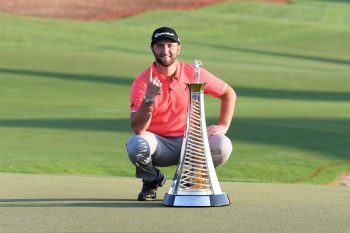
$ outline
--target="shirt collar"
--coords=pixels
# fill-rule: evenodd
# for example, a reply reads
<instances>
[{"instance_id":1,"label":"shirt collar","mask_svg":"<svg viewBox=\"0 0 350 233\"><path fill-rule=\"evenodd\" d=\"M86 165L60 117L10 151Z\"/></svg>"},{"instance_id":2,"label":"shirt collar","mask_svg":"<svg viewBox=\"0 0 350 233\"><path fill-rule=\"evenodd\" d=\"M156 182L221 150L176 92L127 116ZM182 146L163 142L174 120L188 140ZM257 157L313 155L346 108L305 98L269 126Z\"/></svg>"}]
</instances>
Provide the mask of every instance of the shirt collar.
<instances>
[{"instance_id":1,"label":"shirt collar","mask_svg":"<svg viewBox=\"0 0 350 233\"><path fill-rule=\"evenodd\" d=\"M155 61L152 65L152 70L153 76L157 76L160 81L162 82L166 80L168 78L163 75L159 73L155 66ZM174 75L173 80L179 80L181 67L180 62L176 61L175 60L176 65L176 69Z\"/></svg>"}]
</instances>

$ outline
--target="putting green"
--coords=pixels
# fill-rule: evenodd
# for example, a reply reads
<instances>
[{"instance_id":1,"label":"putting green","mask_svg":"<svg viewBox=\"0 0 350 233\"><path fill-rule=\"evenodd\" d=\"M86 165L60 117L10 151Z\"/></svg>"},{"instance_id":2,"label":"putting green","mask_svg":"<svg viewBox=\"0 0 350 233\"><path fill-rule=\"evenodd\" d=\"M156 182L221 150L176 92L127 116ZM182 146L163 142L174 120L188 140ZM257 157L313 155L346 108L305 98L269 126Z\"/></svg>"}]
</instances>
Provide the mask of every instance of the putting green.
<instances>
[{"instance_id":1,"label":"putting green","mask_svg":"<svg viewBox=\"0 0 350 233\"><path fill-rule=\"evenodd\" d=\"M140 188L140 180L132 178L80 176L35 175L27 174L6 174L0 174L0 233L19 232L112 232L249 232L309 232L321 233L340 232L349 232L350 226L350 189L346 187L334 187L310 185L238 183L221 182L222 189L229 194L232 204L225 207L193 208L165 207L161 205L161 200L169 187L169 183L159 190L159 200L152 202L136 202L135 198Z\"/></svg>"}]
</instances>

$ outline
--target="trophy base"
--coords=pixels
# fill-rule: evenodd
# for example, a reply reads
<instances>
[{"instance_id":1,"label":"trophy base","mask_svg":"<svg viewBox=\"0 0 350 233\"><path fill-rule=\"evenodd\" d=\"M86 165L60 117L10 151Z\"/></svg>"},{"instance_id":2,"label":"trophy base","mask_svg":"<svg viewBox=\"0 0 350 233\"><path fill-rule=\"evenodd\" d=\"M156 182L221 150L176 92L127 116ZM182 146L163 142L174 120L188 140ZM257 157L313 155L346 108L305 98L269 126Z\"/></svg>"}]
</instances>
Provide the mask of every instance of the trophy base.
<instances>
[{"instance_id":1,"label":"trophy base","mask_svg":"<svg viewBox=\"0 0 350 233\"><path fill-rule=\"evenodd\" d=\"M170 206L191 207L209 207L222 206L226 206L230 204L230 202L227 194L225 193L213 195L175 195L167 193L165 196L162 204L166 206Z\"/></svg>"}]
</instances>

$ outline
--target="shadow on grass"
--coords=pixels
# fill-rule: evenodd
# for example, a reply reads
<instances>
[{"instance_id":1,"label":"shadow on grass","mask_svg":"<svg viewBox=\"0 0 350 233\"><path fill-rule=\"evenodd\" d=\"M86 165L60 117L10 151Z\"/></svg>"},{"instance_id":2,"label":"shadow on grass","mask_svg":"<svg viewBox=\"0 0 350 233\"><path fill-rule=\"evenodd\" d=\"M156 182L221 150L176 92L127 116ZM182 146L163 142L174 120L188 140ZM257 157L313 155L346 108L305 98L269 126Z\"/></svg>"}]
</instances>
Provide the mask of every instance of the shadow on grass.
<instances>
[{"instance_id":1,"label":"shadow on grass","mask_svg":"<svg viewBox=\"0 0 350 233\"><path fill-rule=\"evenodd\" d=\"M295 54L282 52L267 51L254 49L240 48L217 44L213 44L194 42L190 42L193 44L220 49L227 51L227 50L240 52L249 53L260 55L264 55L271 56L287 58L298 59L320 62L331 63L341 65L350 65L350 60L337 59L333 58L323 57L308 55Z\"/></svg>"},{"instance_id":2,"label":"shadow on grass","mask_svg":"<svg viewBox=\"0 0 350 233\"><path fill-rule=\"evenodd\" d=\"M299 149L313 151L342 159L349 159L350 143L350 119L334 119L286 118L266 118L262 119L256 118L244 118L236 117L233 122L231 127L227 134L233 141L237 140L244 141L256 144L264 144L289 147ZM0 122L0 127L15 127L38 128L77 130L108 131L111 132L131 132L129 125L129 119L2 119ZM217 119L211 118L207 118L208 125L216 123Z\"/></svg>"},{"instance_id":3,"label":"shadow on grass","mask_svg":"<svg viewBox=\"0 0 350 233\"><path fill-rule=\"evenodd\" d=\"M252 118L242 118L236 117L233 122L232 125L227 134L235 143L235 140L249 142L254 144L271 145L293 148L321 153L326 156L331 156L340 159L350 159L349 150L350 152L350 119L312 119L306 118L302 119L269 118L264 119ZM216 119L207 119L207 122L215 123Z\"/></svg>"},{"instance_id":4,"label":"shadow on grass","mask_svg":"<svg viewBox=\"0 0 350 233\"><path fill-rule=\"evenodd\" d=\"M63 129L74 130L85 130L96 131L127 132L127 131L131 132L130 122L129 119L103 119L105 118L95 119L73 118L71 119L0 119L0 127L13 127L36 128Z\"/></svg>"},{"instance_id":5,"label":"shadow on grass","mask_svg":"<svg viewBox=\"0 0 350 233\"><path fill-rule=\"evenodd\" d=\"M232 85L236 92L239 97L250 97L261 98L284 99L302 100L325 101L350 101L350 92L334 92L312 91L288 90L269 89L265 88L264 89L260 88L255 88L239 86Z\"/></svg>"},{"instance_id":6,"label":"shadow on grass","mask_svg":"<svg viewBox=\"0 0 350 233\"><path fill-rule=\"evenodd\" d=\"M161 200L149 202L141 202L134 199L114 199L92 198L46 198L44 199L0 199L0 208L4 208L29 207L81 207L98 208L157 208L162 206Z\"/></svg>"},{"instance_id":7,"label":"shadow on grass","mask_svg":"<svg viewBox=\"0 0 350 233\"><path fill-rule=\"evenodd\" d=\"M55 72L41 71L23 70L15 69L4 68L0 68L0 73L6 74L30 76L36 78L49 78L62 79L76 81L82 81L95 82L111 84L126 85L131 86L132 82L133 82L133 78L121 77L108 76L100 75L78 74L66 73Z\"/></svg>"},{"instance_id":8,"label":"shadow on grass","mask_svg":"<svg viewBox=\"0 0 350 233\"><path fill-rule=\"evenodd\" d=\"M311 100L320 101L350 101L350 92L331 92L309 91L287 90L270 89L262 88L255 88L239 86L232 85L237 92L239 96L244 97L268 98L281 99ZM36 78L40 77L45 78L63 79L68 80L76 81L95 82L111 84L120 85L124 85L131 86L133 79L124 77L101 76L97 75L77 74L64 73L54 72L22 70L14 69L8 69L0 68L0 73L7 74L21 75L30 76Z\"/></svg>"}]
</instances>

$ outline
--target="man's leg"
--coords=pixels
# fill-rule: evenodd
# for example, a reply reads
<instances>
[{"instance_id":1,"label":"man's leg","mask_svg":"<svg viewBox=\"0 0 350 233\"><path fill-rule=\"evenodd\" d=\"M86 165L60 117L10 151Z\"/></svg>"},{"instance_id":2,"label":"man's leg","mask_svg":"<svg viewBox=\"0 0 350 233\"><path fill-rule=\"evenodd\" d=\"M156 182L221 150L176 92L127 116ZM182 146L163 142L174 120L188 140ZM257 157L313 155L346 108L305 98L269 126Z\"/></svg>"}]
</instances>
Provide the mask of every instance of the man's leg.
<instances>
[{"instance_id":1,"label":"man's leg","mask_svg":"<svg viewBox=\"0 0 350 233\"><path fill-rule=\"evenodd\" d=\"M223 134L215 134L208 138L209 144L210 149L213 161L215 167L217 167L225 163L229 158L231 154L232 150L232 145L231 141L228 137Z\"/></svg>"},{"instance_id":2,"label":"man's leg","mask_svg":"<svg viewBox=\"0 0 350 233\"><path fill-rule=\"evenodd\" d=\"M152 162L152 155L154 154L158 144L157 140L154 134L146 131L143 135L137 135L133 134L128 140L126 146L128 154L130 160L136 167L136 172L135 176L149 182L154 181L158 176L158 170L154 166Z\"/></svg>"},{"instance_id":3,"label":"man's leg","mask_svg":"<svg viewBox=\"0 0 350 233\"><path fill-rule=\"evenodd\" d=\"M163 186L166 179L163 173L154 166L164 166L177 165L181 150L182 137L171 138L159 136L149 132L142 135L132 135L127 142L127 150L129 158L136 168L136 177L143 178L143 187L139 195L138 200L155 200L157 188Z\"/></svg>"},{"instance_id":4,"label":"man's leg","mask_svg":"<svg viewBox=\"0 0 350 233\"><path fill-rule=\"evenodd\" d=\"M158 142L154 134L146 131L143 135L132 135L128 140L126 146L129 158L136 167L136 177L141 178L143 183L142 189L138 196L138 201L151 201L156 199L156 194L157 188L163 186L166 180L165 175L161 172L153 165L152 160L152 155L154 154L158 144Z\"/></svg>"},{"instance_id":5,"label":"man's leg","mask_svg":"<svg viewBox=\"0 0 350 233\"><path fill-rule=\"evenodd\" d=\"M174 165L178 165L182 147L183 137L164 137L157 135L156 136L158 143L155 153L152 155L153 163L155 166L164 167Z\"/></svg>"}]
</instances>

